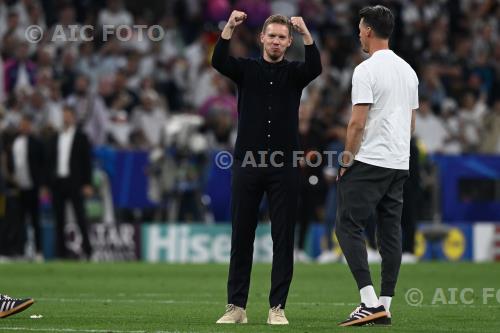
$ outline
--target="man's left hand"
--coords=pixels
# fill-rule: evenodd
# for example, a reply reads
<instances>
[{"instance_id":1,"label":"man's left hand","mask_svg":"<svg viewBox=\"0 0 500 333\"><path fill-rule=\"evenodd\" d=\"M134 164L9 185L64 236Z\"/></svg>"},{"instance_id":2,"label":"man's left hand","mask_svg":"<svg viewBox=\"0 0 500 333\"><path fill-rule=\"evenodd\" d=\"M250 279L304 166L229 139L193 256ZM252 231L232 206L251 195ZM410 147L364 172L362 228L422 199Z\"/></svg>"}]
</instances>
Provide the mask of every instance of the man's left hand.
<instances>
[{"instance_id":1,"label":"man's left hand","mask_svg":"<svg viewBox=\"0 0 500 333\"><path fill-rule=\"evenodd\" d=\"M294 29L295 30L300 34L301 34L305 45L312 45L314 41L309 31L306 26L304 21L302 17L291 17L290 21Z\"/></svg>"},{"instance_id":2,"label":"man's left hand","mask_svg":"<svg viewBox=\"0 0 500 333\"><path fill-rule=\"evenodd\" d=\"M296 31L302 35L309 34L309 32L302 17L291 17L291 19L290 20L293 27Z\"/></svg>"},{"instance_id":3,"label":"man's left hand","mask_svg":"<svg viewBox=\"0 0 500 333\"><path fill-rule=\"evenodd\" d=\"M342 176L343 176L346 171L346 168L342 167L340 167L339 172L336 179L337 181L338 182Z\"/></svg>"}]
</instances>

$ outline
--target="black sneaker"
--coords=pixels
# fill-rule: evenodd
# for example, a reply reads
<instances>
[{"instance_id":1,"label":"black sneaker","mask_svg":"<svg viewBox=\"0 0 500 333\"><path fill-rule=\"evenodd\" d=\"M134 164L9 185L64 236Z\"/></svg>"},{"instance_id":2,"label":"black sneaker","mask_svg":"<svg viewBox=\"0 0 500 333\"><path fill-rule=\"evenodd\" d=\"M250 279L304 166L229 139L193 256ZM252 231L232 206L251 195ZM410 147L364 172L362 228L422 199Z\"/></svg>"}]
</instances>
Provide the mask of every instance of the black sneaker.
<instances>
[{"instance_id":1,"label":"black sneaker","mask_svg":"<svg viewBox=\"0 0 500 333\"><path fill-rule=\"evenodd\" d=\"M392 317L390 312L389 311L385 311L387 312L387 317L381 317L377 319L374 320L373 323L376 326L392 326Z\"/></svg>"},{"instance_id":2,"label":"black sneaker","mask_svg":"<svg viewBox=\"0 0 500 333\"><path fill-rule=\"evenodd\" d=\"M382 305L372 308L366 307L364 303L361 303L350 315L348 319L338 324L338 326L344 327L349 326L360 326L365 325L372 322L377 319L383 318L387 318L388 314L385 310L384 306Z\"/></svg>"},{"instance_id":3,"label":"black sneaker","mask_svg":"<svg viewBox=\"0 0 500 333\"><path fill-rule=\"evenodd\" d=\"M387 313L388 313L387 317L381 317L374 320L365 324L364 326L372 326L387 327L392 326L392 319L391 314L388 310Z\"/></svg>"},{"instance_id":4,"label":"black sneaker","mask_svg":"<svg viewBox=\"0 0 500 333\"><path fill-rule=\"evenodd\" d=\"M383 317L376 319L373 321L373 325L376 326L392 326L392 322L391 317Z\"/></svg>"},{"instance_id":5,"label":"black sneaker","mask_svg":"<svg viewBox=\"0 0 500 333\"><path fill-rule=\"evenodd\" d=\"M6 295L0 295L0 318L4 318L22 311L26 309L31 306L34 302L34 300L30 298L26 299L15 299L10 297Z\"/></svg>"}]
</instances>

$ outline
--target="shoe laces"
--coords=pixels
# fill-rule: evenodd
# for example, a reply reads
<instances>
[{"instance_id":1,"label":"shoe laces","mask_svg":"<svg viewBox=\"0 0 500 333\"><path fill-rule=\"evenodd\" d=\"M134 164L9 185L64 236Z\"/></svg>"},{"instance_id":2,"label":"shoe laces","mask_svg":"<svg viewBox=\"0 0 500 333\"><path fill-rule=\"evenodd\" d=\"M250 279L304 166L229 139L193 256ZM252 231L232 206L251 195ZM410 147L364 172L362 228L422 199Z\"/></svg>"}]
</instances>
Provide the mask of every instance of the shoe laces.
<instances>
[{"instance_id":1,"label":"shoe laces","mask_svg":"<svg viewBox=\"0 0 500 333\"><path fill-rule=\"evenodd\" d=\"M276 306L271 308L271 312L276 316L285 318L283 317L285 317L284 313L284 309L281 308L281 304L280 304Z\"/></svg>"},{"instance_id":2,"label":"shoe laces","mask_svg":"<svg viewBox=\"0 0 500 333\"><path fill-rule=\"evenodd\" d=\"M351 311L350 317L351 317L355 314L359 312L362 308L362 307L360 304L352 313Z\"/></svg>"},{"instance_id":3,"label":"shoe laces","mask_svg":"<svg viewBox=\"0 0 500 333\"><path fill-rule=\"evenodd\" d=\"M12 300L12 298L7 295L0 295L0 300Z\"/></svg>"},{"instance_id":4,"label":"shoe laces","mask_svg":"<svg viewBox=\"0 0 500 333\"><path fill-rule=\"evenodd\" d=\"M225 314L231 313L232 312L236 310L236 306L233 304L227 304L226 307Z\"/></svg>"}]
</instances>

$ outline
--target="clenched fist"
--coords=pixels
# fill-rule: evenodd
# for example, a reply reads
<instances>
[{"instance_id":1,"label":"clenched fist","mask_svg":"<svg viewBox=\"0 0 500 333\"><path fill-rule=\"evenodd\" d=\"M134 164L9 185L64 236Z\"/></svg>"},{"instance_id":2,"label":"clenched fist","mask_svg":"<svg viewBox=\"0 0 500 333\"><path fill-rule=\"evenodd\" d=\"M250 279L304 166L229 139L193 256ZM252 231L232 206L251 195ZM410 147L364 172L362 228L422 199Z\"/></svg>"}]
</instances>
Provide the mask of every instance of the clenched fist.
<instances>
[{"instance_id":1,"label":"clenched fist","mask_svg":"<svg viewBox=\"0 0 500 333\"><path fill-rule=\"evenodd\" d=\"M239 25L247 18L247 14L244 12L236 10L233 10L227 23L228 27L232 29Z\"/></svg>"},{"instance_id":2,"label":"clenched fist","mask_svg":"<svg viewBox=\"0 0 500 333\"><path fill-rule=\"evenodd\" d=\"M313 42L311 35L302 17L291 17L290 21L292 25L292 26L298 33L302 35L305 44L308 45L312 44Z\"/></svg>"},{"instance_id":3,"label":"clenched fist","mask_svg":"<svg viewBox=\"0 0 500 333\"><path fill-rule=\"evenodd\" d=\"M302 35L309 32L302 17L291 17L291 19L290 20L293 27L296 31Z\"/></svg>"}]
</instances>

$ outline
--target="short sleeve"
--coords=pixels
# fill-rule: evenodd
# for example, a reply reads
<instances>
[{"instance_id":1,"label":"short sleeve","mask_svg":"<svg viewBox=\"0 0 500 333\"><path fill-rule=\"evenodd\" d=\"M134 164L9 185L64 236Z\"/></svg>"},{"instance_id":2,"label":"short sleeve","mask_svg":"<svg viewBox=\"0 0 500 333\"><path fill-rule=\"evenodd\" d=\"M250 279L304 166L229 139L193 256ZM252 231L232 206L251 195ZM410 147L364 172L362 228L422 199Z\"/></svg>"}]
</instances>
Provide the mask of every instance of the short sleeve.
<instances>
[{"instance_id":1,"label":"short sleeve","mask_svg":"<svg viewBox=\"0 0 500 333\"><path fill-rule=\"evenodd\" d=\"M414 110L419 108L419 103L418 88L419 82L418 78L416 74L414 74L415 85L414 86L412 91L410 103L411 103L411 109Z\"/></svg>"},{"instance_id":2,"label":"short sleeve","mask_svg":"<svg viewBox=\"0 0 500 333\"><path fill-rule=\"evenodd\" d=\"M352 81L352 92L351 96L353 105L360 104L373 104L373 92L370 80L370 76L368 72L364 66L360 66L358 65L355 69L353 74Z\"/></svg>"}]
</instances>

